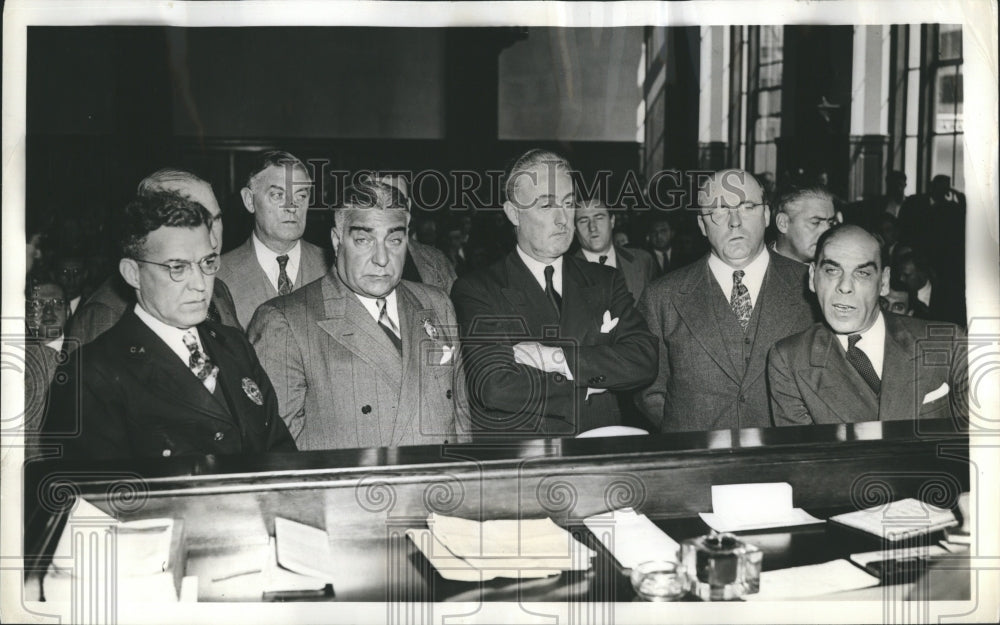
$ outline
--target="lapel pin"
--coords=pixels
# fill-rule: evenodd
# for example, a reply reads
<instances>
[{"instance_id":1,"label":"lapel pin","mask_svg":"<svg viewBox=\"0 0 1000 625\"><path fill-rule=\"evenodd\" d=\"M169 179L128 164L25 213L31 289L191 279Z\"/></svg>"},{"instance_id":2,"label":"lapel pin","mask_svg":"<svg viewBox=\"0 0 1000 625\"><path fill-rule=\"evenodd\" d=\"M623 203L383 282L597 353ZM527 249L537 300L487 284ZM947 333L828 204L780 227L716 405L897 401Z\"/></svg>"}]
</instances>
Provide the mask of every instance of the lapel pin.
<instances>
[{"instance_id":1,"label":"lapel pin","mask_svg":"<svg viewBox=\"0 0 1000 625\"><path fill-rule=\"evenodd\" d=\"M251 379L245 376L242 380L242 387L245 393L251 401L260 406L263 406L263 396L257 384Z\"/></svg>"},{"instance_id":2,"label":"lapel pin","mask_svg":"<svg viewBox=\"0 0 1000 625\"><path fill-rule=\"evenodd\" d=\"M423 318L421 323L425 332L430 339L436 341L438 338L438 331L436 327L432 324L429 318Z\"/></svg>"}]
</instances>

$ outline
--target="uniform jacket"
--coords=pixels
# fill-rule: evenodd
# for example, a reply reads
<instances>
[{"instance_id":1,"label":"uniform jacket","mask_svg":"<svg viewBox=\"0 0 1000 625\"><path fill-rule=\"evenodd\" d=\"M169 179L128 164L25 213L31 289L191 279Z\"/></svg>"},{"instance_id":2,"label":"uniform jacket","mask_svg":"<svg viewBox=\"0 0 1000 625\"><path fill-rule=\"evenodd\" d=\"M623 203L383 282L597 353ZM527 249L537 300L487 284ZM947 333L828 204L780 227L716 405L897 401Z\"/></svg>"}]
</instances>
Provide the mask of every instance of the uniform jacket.
<instances>
[{"instance_id":1,"label":"uniform jacket","mask_svg":"<svg viewBox=\"0 0 1000 625\"><path fill-rule=\"evenodd\" d=\"M223 255L218 277L226 281L231 288L238 318L241 325L247 327L257 307L264 302L278 296L276 288L271 283L258 262L251 235L243 244ZM329 265L324 249L300 239L301 253L297 275L292 279L294 291L321 277L326 273Z\"/></svg>"},{"instance_id":2,"label":"uniform jacket","mask_svg":"<svg viewBox=\"0 0 1000 625\"><path fill-rule=\"evenodd\" d=\"M805 329L814 322L813 308L805 296L805 274L807 266L772 253L763 282L755 302L749 328L755 328L754 334L738 334L743 340L725 341L732 329L722 325L735 323L736 332L740 331L738 322L708 265L708 256L657 279L646 290L638 306L659 342L659 366L656 381L637 396L641 409L653 423L659 423L661 431L697 431L768 426L772 425L765 375L767 352L777 340Z\"/></svg>"},{"instance_id":3,"label":"uniform jacket","mask_svg":"<svg viewBox=\"0 0 1000 625\"><path fill-rule=\"evenodd\" d=\"M456 271L443 252L434 247L412 240L408 242L408 250L417 268L423 283L442 289L445 293L449 293L453 284L457 277Z\"/></svg>"},{"instance_id":4,"label":"uniform jacket","mask_svg":"<svg viewBox=\"0 0 1000 625\"><path fill-rule=\"evenodd\" d=\"M968 371L964 337L958 327L950 323L932 322L884 313L886 337L880 393L876 395L846 358L846 353L834 334L825 324L817 323L802 332L778 341L769 355L768 373L775 424L781 425L846 423L927 418L968 418Z\"/></svg>"},{"instance_id":5,"label":"uniform jacket","mask_svg":"<svg viewBox=\"0 0 1000 625\"><path fill-rule=\"evenodd\" d=\"M466 395L460 364L454 310L445 293L434 287L402 280L396 288L402 342L402 355L354 294L333 272L293 293L270 301L258 309L247 332L276 388L281 414L301 449L326 449L454 443L468 438Z\"/></svg>"},{"instance_id":6,"label":"uniform jacket","mask_svg":"<svg viewBox=\"0 0 1000 625\"><path fill-rule=\"evenodd\" d=\"M69 353L81 345L89 343L115 325L127 309L135 305L135 292L117 273L103 282L77 310L70 318L67 327L65 349ZM215 305L220 317L218 322L243 331L243 327L238 320L232 295L226 283L216 275L211 302Z\"/></svg>"},{"instance_id":7,"label":"uniform jacket","mask_svg":"<svg viewBox=\"0 0 1000 625\"><path fill-rule=\"evenodd\" d=\"M613 392L587 396L588 387L624 391L646 385L656 372L656 343L636 309L621 272L567 255L563 259L562 314L558 315L515 249L497 263L457 280L451 292L461 326L474 430L494 436L558 435L569 436L597 427L620 423L620 412ZM512 346L525 340L562 347L573 379L515 363ZM605 313L615 327L605 329Z\"/></svg>"},{"instance_id":8,"label":"uniform jacket","mask_svg":"<svg viewBox=\"0 0 1000 625\"><path fill-rule=\"evenodd\" d=\"M659 269L654 259L650 253L640 249L615 246L618 268L624 276L626 285L634 300L638 301L647 285L658 275ZM587 261L582 250L578 250L575 255L580 260Z\"/></svg>"},{"instance_id":9,"label":"uniform jacket","mask_svg":"<svg viewBox=\"0 0 1000 625\"><path fill-rule=\"evenodd\" d=\"M216 392L211 394L185 363L129 309L111 329L73 354L62 368L70 381L54 386L45 427L50 434L66 434L66 455L94 458L130 458L187 455L254 453L295 450L294 443L278 414L277 401L269 380L248 341L239 330L208 321L196 326L206 353L219 368Z\"/></svg>"}]
</instances>

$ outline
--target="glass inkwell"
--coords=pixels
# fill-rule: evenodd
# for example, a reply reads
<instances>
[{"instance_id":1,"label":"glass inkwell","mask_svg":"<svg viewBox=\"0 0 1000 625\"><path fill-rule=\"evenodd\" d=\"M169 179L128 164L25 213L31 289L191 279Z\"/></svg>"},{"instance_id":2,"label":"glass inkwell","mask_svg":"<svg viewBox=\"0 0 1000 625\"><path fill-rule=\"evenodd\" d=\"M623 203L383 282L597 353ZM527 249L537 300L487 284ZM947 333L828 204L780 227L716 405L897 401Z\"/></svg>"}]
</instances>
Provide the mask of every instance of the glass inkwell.
<instances>
[{"instance_id":1,"label":"glass inkwell","mask_svg":"<svg viewBox=\"0 0 1000 625\"><path fill-rule=\"evenodd\" d=\"M682 564L687 576L689 592L705 601L731 600L759 592L759 582L763 554L758 547L740 540L731 533L718 533L713 530L707 535L682 541L681 550Z\"/></svg>"}]
</instances>

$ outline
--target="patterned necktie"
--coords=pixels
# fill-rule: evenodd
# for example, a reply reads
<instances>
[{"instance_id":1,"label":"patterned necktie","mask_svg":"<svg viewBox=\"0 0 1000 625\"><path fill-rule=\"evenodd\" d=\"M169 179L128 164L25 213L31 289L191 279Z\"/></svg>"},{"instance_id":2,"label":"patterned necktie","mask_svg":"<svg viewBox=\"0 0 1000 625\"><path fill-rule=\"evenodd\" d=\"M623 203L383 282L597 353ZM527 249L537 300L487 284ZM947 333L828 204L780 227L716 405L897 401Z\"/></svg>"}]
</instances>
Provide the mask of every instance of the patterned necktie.
<instances>
[{"instance_id":1,"label":"patterned necktie","mask_svg":"<svg viewBox=\"0 0 1000 625\"><path fill-rule=\"evenodd\" d=\"M599 263L600 265L604 265L607 263L608 257L607 255L601 255L599 258Z\"/></svg>"},{"instance_id":2,"label":"patterned necktie","mask_svg":"<svg viewBox=\"0 0 1000 625\"><path fill-rule=\"evenodd\" d=\"M219 368L213 363L209 357L201 352L193 329L189 329L183 336L183 342L190 352L189 363L189 368L204 385L210 393L214 393L216 385Z\"/></svg>"},{"instance_id":3,"label":"patterned necktie","mask_svg":"<svg viewBox=\"0 0 1000 625\"><path fill-rule=\"evenodd\" d=\"M386 298L377 298L376 301L379 312L379 317L378 322L381 328L390 339L400 353L402 347L399 329L397 325L387 313L386 302Z\"/></svg>"},{"instance_id":4,"label":"patterned necktie","mask_svg":"<svg viewBox=\"0 0 1000 625\"><path fill-rule=\"evenodd\" d=\"M545 289L546 295L556 311L557 315L561 315L561 296L556 292L553 281L554 267L550 265L545 267L544 272L546 284Z\"/></svg>"},{"instance_id":5,"label":"patterned necktie","mask_svg":"<svg viewBox=\"0 0 1000 625\"><path fill-rule=\"evenodd\" d=\"M742 282L745 272L742 270L737 270L733 272L733 285L731 293L730 303L731 307L739 322L743 330L746 331L752 312L752 305L750 295L748 289Z\"/></svg>"},{"instance_id":6,"label":"patterned necktie","mask_svg":"<svg viewBox=\"0 0 1000 625\"><path fill-rule=\"evenodd\" d=\"M847 361L853 366L876 395L880 394L880 380L870 360L867 356L861 349L857 347L857 343L861 338L861 334L853 334L848 337Z\"/></svg>"},{"instance_id":7,"label":"patterned necktie","mask_svg":"<svg viewBox=\"0 0 1000 625\"><path fill-rule=\"evenodd\" d=\"M281 255L276 258L279 265L278 286L278 291L279 295L286 295L292 292L292 283L286 271L286 266L289 259L289 255Z\"/></svg>"}]
</instances>

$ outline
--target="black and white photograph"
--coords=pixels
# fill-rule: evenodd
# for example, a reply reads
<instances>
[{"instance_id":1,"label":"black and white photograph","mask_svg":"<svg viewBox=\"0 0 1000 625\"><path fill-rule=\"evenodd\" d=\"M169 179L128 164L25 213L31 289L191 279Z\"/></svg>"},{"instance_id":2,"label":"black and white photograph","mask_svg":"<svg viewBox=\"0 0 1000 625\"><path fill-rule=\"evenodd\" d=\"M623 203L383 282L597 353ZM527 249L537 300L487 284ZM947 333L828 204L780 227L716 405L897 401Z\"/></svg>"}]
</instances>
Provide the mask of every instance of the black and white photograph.
<instances>
[{"instance_id":1,"label":"black and white photograph","mask_svg":"<svg viewBox=\"0 0 1000 625\"><path fill-rule=\"evenodd\" d=\"M996 0L589 2L69 2L13 0L3 7L3 240L0 617L4 622L75 623L245 622L442 624L446 623L997 622L1000 584L1000 201Z\"/></svg>"}]
</instances>

